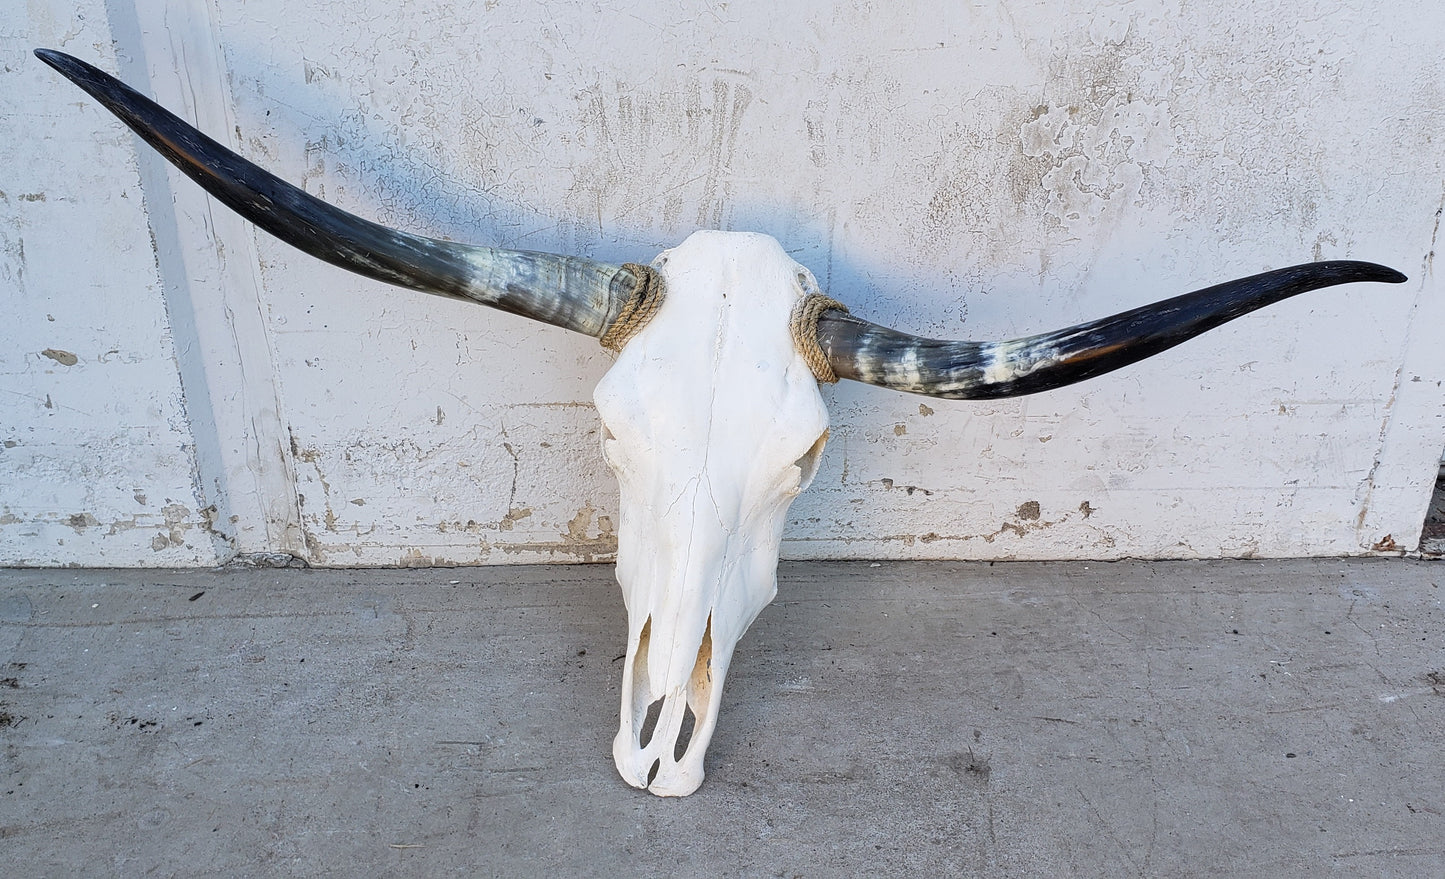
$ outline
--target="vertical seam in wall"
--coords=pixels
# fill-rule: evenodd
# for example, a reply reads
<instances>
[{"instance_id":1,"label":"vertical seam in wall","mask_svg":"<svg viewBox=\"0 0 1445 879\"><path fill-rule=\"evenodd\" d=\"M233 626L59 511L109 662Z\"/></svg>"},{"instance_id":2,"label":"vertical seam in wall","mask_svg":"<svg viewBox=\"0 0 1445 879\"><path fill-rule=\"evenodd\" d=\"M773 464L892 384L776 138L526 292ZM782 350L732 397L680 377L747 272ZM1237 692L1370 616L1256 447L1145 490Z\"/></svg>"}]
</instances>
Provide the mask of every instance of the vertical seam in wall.
<instances>
[{"instance_id":1,"label":"vertical seam in wall","mask_svg":"<svg viewBox=\"0 0 1445 879\"><path fill-rule=\"evenodd\" d=\"M216 508L214 531L223 554L277 553L306 556L294 463L290 455L277 377L275 353L266 319L254 228L217 203L145 146L138 148L148 215L157 241L157 260L173 332L187 412L196 446L199 493ZM201 4L170 0L157 3L107 0L122 75L144 91L143 78L158 101L233 149L237 133L214 0ZM206 232L195 232L196 219L203 217Z\"/></svg>"},{"instance_id":2,"label":"vertical seam in wall","mask_svg":"<svg viewBox=\"0 0 1445 879\"><path fill-rule=\"evenodd\" d=\"M191 468L192 490L199 509L211 511L210 539L217 561L224 564L237 554L234 533L219 522L230 517L230 505L218 460L219 444L203 365L199 359L198 337L184 267L175 265L177 236L174 228L178 219L168 200L170 191L163 160L153 154L137 136L132 138L143 213L149 228L156 274L172 338L172 354L181 392L181 410L192 440ZM117 74L121 79L143 89L149 73L135 8L131 0L106 0L106 10L116 58Z\"/></svg>"},{"instance_id":3,"label":"vertical seam in wall","mask_svg":"<svg viewBox=\"0 0 1445 879\"><path fill-rule=\"evenodd\" d=\"M1435 214L1435 221L1428 250L1421 262L1419 282L1407 316L1401 362L1395 373L1379 435L1376 453L1369 472L1365 478L1357 521L1356 538L1358 545L1367 550L1394 554L1393 546L1379 547L1371 537L1380 530L1369 521L1377 474L1386 456L1386 450L1395 426L1395 410L1406 372L1413 359L1411 355L1414 348L1416 323L1426 292L1431 286L1433 275L1433 261L1439 237L1442 216L1445 212L1445 186L1442 186L1442 198ZM1419 536L1412 540L1401 535L1412 550ZM1428 511L1428 497L1425 505ZM1434 480L1430 482L1433 490Z\"/></svg>"}]
</instances>

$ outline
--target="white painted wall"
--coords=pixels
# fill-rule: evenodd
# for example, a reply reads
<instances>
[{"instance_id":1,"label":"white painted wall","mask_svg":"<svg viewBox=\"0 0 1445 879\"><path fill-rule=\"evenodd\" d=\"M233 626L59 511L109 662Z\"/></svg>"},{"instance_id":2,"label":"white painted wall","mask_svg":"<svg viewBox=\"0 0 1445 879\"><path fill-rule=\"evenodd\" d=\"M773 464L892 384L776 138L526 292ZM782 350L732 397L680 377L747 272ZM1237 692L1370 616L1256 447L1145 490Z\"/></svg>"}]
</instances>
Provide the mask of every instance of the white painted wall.
<instances>
[{"instance_id":1,"label":"white painted wall","mask_svg":"<svg viewBox=\"0 0 1445 879\"><path fill-rule=\"evenodd\" d=\"M4 319L0 321L0 563L15 565L192 565L213 561L217 554L196 487L195 446L178 378L174 341L163 298L133 138L93 103L30 56L33 45L62 44L114 70L115 60L103 2L83 2L11 4L0 22L0 290Z\"/></svg>"},{"instance_id":2,"label":"white painted wall","mask_svg":"<svg viewBox=\"0 0 1445 879\"><path fill-rule=\"evenodd\" d=\"M1353 0L1205 4L1141 0L1067 12L1045 3L755 2L670 4L339 0L33 2L17 21L0 24L0 119L21 136L0 138L0 281L12 319L0 328L0 562L31 564L189 564L272 550L331 565L584 561L610 558L617 493L597 451L591 389L610 361L594 341L472 306L386 288L313 261L236 221L146 152L95 104L28 55L34 45L61 48L120 74L270 169L350 211L416 232L640 262L703 226L769 232L859 315L927 334L982 338L1049 330L1240 275L1317 258L1369 258L1406 271L1410 284L1330 289L1270 308L1144 363L1080 386L1001 403L948 403L847 384L828 390L834 434L817 482L794 506L783 555L798 558L1081 558L1354 555L1415 546L1445 439L1445 303L1431 265L1445 193L1445 9ZM75 353L74 367L41 354L47 348Z\"/></svg>"}]
</instances>

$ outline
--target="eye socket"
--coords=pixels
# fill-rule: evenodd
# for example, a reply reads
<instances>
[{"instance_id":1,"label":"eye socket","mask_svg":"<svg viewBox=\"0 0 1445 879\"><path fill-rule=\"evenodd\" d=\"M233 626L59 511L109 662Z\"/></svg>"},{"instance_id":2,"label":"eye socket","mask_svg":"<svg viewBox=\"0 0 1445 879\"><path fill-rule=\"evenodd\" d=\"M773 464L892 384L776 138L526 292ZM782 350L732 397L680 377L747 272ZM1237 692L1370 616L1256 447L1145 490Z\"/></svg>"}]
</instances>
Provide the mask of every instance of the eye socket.
<instances>
[{"instance_id":1,"label":"eye socket","mask_svg":"<svg viewBox=\"0 0 1445 879\"><path fill-rule=\"evenodd\" d=\"M620 451L618 442L612 431L605 422L601 424L600 439L600 447L604 460L609 466L616 467L620 459Z\"/></svg>"},{"instance_id":2,"label":"eye socket","mask_svg":"<svg viewBox=\"0 0 1445 879\"><path fill-rule=\"evenodd\" d=\"M793 466L797 467L799 471L799 479L798 490L802 491L808 487L816 475L821 462L821 456L829 436L829 431L825 429L806 452L795 461Z\"/></svg>"}]
</instances>

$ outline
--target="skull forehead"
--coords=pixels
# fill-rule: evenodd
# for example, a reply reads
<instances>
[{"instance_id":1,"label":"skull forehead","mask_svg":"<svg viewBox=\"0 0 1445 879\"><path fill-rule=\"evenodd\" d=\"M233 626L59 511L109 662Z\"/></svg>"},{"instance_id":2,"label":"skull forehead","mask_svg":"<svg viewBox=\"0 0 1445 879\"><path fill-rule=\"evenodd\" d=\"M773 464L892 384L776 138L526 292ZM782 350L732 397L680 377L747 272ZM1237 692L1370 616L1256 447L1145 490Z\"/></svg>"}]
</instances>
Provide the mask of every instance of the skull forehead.
<instances>
[{"instance_id":1,"label":"skull forehead","mask_svg":"<svg viewBox=\"0 0 1445 879\"><path fill-rule=\"evenodd\" d=\"M779 454L797 456L826 427L827 415L814 376L793 346L788 321L795 302L817 286L808 270L790 258L774 238L757 233L696 232L681 244L661 254L654 263L663 276L668 294L657 314L626 346L593 395L601 417L623 442L648 443L666 441L683 453L692 448L705 449L714 434L745 436L751 445L780 439L787 448Z\"/></svg>"}]
</instances>

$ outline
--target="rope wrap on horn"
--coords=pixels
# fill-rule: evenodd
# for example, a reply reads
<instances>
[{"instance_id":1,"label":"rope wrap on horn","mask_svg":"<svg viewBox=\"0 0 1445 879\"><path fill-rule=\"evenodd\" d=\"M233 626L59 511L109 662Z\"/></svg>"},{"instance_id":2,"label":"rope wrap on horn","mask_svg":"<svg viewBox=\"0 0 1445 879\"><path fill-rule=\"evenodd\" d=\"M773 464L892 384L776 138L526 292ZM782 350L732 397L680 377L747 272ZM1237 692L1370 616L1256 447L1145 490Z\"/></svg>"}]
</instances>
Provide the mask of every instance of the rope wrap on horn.
<instances>
[{"instance_id":1,"label":"rope wrap on horn","mask_svg":"<svg viewBox=\"0 0 1445 879\"><path fill-rule=\"evenodd\" d=\"M828 356L819 343L817 330L819 319L826 310L837 310L846 314L850 311L844 304L821 293L810 293L802 298L794 305L790 317L790 332L796 349L804 358L817 380L824 384L838 383L839 379Z\"/></svg>"},{"instance_id":2,"label":"rope wrap on horn","mask_svg":"<svg viewBox=\"0 0 1445 879\"><path fill-rule=\"evenodd\" d=\"M599 338L599 343L605 348L617 354L643 328L659 309L665 297L665 287L661 274L649 266L633 263L625 263L622 268L631 272L637 281L629 298L618 315Z\"/></svg>"}]
</instances>

